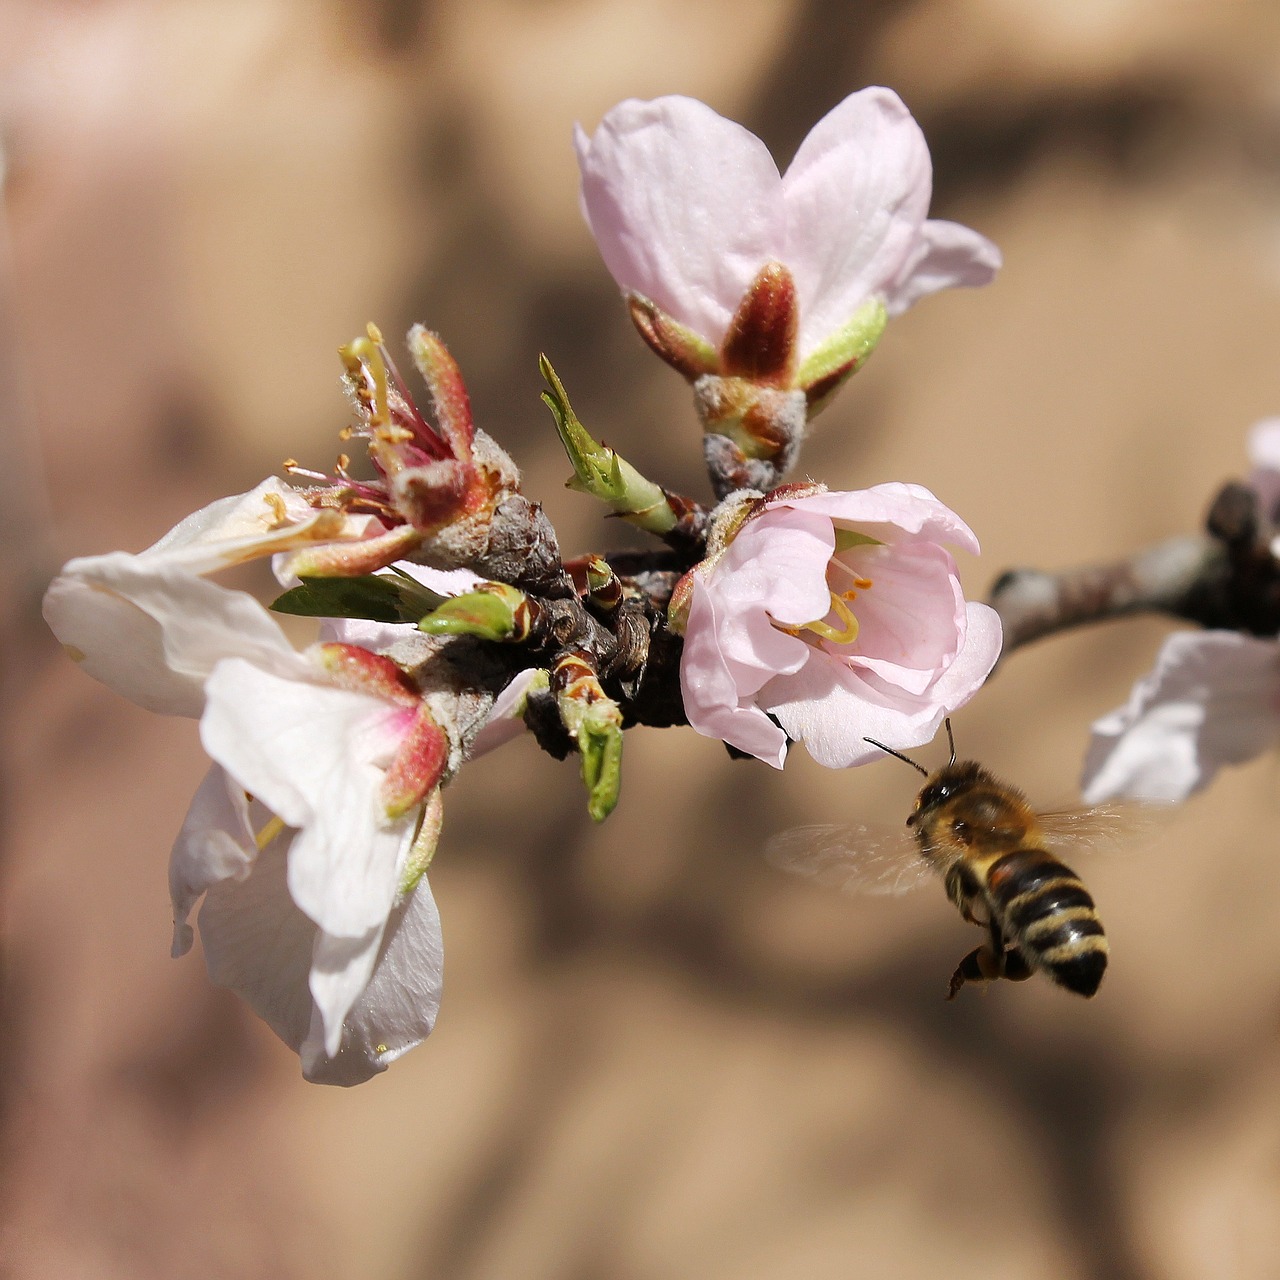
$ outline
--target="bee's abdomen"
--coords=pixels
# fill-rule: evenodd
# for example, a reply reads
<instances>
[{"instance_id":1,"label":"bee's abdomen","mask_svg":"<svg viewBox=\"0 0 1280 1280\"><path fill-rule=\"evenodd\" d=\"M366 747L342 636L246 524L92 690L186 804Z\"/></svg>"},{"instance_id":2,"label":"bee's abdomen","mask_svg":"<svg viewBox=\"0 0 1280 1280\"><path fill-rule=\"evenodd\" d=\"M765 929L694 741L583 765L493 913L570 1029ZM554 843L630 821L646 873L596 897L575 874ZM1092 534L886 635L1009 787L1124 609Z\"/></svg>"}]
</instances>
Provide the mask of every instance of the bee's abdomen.
<instances>
[{"instance_id":1,"label":"bee's abdomen","mask_svg":"<svg viewBox=\"0 0 1280 1280\"><path fill-rule=\"evenodd\" d=\"M1091 997L1099 987L1107 964L1108 946L1092 897L1078 877L1065 865L1043 849L1021 849L1001 856L987 868L987 892L994 910L1007 935L1034 965L1044 970L1055 982L1079 994Z\"/></svg>"}]
</instances>

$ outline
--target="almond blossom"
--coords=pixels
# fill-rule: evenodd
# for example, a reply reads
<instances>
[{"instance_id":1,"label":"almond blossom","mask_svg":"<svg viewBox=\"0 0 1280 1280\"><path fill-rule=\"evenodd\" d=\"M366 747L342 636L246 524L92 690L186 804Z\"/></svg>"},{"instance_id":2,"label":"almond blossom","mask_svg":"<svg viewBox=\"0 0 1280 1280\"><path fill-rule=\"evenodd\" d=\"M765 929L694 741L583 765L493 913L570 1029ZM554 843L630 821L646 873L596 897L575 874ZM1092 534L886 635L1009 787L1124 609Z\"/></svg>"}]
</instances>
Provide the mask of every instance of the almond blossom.
<instances>
[{"instance_id":1,"label":"almond blossom","mask_svg":"<svg viewBox=\"0 0 1280 1280\"><path fill-rule=\"evenodd\" d=\"M1127 705L1095 721L1081 788L1088 804L1119 797L1158 802L1182 801L1208 784L1223 765L1243 763L1280 742L1280 642L1229 631L1176 632L1165 640L1152 671L1135 684Z\"/></svg>"},{"instance_id":2,"label":"almond blossom","mask_svg":"<svg viewBox=\"0 0 1280 1280\"><path fill-rule=\"evenodd\" d=\"M1119 798L1153 802L1179 802L1205 787L1224 765L1243 763L1280 742L1280 640L1228 630L1212 629L1171 634L1163 643L1152 671L1136 682L1126 705L1095 721L1084 767L1081 791L1089 804ZM1273 525L1280 503L1280 417L1258 421L1249 431L1247 449L1252 466L1248 481L1265 520ZM1280 538L1271 542L1271 556L1280 556Z\"/></svg>"},{"instance_id":3,"label":"almond blossom","mask_svg":"<svg viewBox=\"0 0 1280 1280\"><path fill-rule=\"evenodd\" d=\"M193 941L187 917L203 894L199 923L211 979L236 990L298 1052L308 1079L348 1085L369 1077L430 1032L439 1003L441 946L438 916L423 874L440 830L440 786L456 769L496 707L492 694L458 688L428 661L441 645L410 626L341 619L324 622L321 642L297 652L271 614L249 595L218 586L198 574L272 551L292 557L321 520L325 536L367 533L368 519L314 511L277 480L250 493L210 504L142 554L115 553L70 562L46 594L45 616L64 645L79 652L89 673L144 706L174 714L199 715L202 743L215 764L196 796L171 855L170 880L175 920L174 955L186 953ZM401 572L440 594L457 594L480 581L474 573L405 566ZM516 680L501 696L500 714L514 714L524 681ZM414 679L384 652L392 649L426 671ZM299 524L272 530L283 510L300 516ZM508 730L493 726L486 746L502 740Z\"/></svg>"},{"instance_id":4,"label":"almond blossom","mask_svg":"<svg viewBox=\"0 0 1280 1280\"><path fill-rule=\"evenodd\" d=\"M852 93L815 125L782 175L762 140L699 101L680 96L624 101L609 111L591 136L576 128L583 211L608 268L623 291L646 300L671 320L718 349L751 285L769 263L780 263L793 279L799 314L797 361L809 359L873 300L895 316L927 294L952 286L989 283L1002 262L999 252L988 239L957 223L927 219L932 183L931 161L922 132L896 93L876 86Z\"/></svg>"},{"instance_id":5,"label":"almond blossom","mask_svg":"<svg viewBox=\"0 0 1280 1280\"><path fill-rule=\"evenodd\" d=\"M919 485L886 484L860 491L776 495L758 504L720 555L711 558L690 576L681 679L685 710L694 729L780 768L790 740L802 741L818 763L839 769L879 757L868 736L900 750L930 741L945 716L966 702L983 683L1001 652L999 617L985 605L965 601L954 561L944 542L977 553L978 541L960 518Z\"/></svg>"}]
</instances>

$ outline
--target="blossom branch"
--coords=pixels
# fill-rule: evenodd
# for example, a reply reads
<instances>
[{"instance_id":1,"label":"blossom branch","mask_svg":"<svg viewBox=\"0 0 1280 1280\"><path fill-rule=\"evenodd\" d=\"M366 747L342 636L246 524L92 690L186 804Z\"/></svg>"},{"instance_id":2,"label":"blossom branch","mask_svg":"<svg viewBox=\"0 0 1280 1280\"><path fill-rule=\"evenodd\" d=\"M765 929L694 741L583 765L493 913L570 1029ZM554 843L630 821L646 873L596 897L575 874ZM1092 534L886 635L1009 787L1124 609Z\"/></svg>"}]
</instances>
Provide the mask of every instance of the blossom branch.
<instances>
[{"instance_id":1,"label":"blossom branch","mask_svg":"<svg viewBox=\"0 0 1280 1280\"><path fill-rule=\"evenodd\" d=\"M1080 626L1140 613L1158 613L1209 628L1269 637L1280 633L1280 566L1273 551L1277 530L1254 486L1231 482L1218 493L1207 515L1205 533L1176 536L1108 564L1080 566L1056 572L1027 569L1010 569L995 581L988 601L1002 619L1005 654L1038 638Z\"/></svg>"}]
</instances>

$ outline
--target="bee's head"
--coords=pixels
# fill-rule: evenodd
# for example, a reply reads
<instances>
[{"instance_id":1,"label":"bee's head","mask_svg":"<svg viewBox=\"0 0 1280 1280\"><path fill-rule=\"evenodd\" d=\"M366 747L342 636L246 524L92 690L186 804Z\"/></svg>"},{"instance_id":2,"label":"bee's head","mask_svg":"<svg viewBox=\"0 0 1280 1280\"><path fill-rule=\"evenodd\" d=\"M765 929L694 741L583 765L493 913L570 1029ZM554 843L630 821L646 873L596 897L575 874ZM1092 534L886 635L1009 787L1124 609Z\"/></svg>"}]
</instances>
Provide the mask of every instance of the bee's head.
<instances>
[{"instance_id":1,"label":"bee's head","mask_svg":"<svg viewBox=\"0 0 1280 1280\"><path fill-rule=\"evenodd\" d=\"M914 810L907 820L907 826L914 826L943 804L970 789L978 782L987 776L981 766L972 761L953 762L931 775L917 797Z\"/></svg>"}]
</instances>

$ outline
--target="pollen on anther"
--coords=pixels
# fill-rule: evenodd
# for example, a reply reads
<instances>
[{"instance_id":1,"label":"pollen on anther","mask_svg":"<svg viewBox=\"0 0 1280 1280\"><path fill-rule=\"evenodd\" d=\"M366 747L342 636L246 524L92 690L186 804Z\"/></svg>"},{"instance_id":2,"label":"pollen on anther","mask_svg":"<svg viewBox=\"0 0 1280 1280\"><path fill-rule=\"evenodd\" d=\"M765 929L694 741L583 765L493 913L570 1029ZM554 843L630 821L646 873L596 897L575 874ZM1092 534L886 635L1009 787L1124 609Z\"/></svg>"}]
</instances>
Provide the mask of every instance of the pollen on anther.
<instances>
[{"instance_id":1,"label":"pollen on anther","mask_svg":"<svg viewBox=\"0 0 1280 1280\"><path fill-rule=\"evenodd\" d=\"M287 509L283 498L278 494L263 494L263 500L272 511L276 525L283 525L287 519Z\"/></svg>"}]
</instances>

